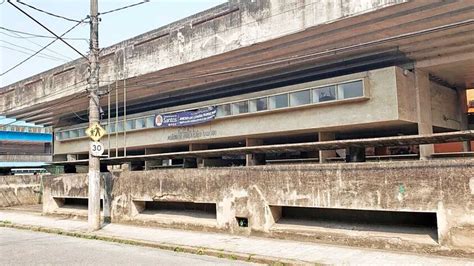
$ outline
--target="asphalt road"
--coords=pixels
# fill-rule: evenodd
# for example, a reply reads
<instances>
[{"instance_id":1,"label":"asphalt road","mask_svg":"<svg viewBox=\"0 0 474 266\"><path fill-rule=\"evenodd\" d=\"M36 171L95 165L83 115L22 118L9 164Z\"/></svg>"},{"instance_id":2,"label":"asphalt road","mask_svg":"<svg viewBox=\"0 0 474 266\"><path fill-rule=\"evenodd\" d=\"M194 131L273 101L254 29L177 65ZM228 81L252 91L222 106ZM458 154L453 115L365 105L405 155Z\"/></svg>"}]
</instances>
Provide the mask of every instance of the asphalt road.
<instances>
[{"instance_id":1,"label":"asphalt road","mask_svg":"<svg viewBox=\"0 0 474 266\"><path fill-rule=\"evenodd\" d=\"M8 228L0 228L0 265L116 265L252 265L242 262L216 258L212 257L180 253L151 248L128 245L95 240L90 240L44 233L27 231Z\"/></svg>"}]
</instances>

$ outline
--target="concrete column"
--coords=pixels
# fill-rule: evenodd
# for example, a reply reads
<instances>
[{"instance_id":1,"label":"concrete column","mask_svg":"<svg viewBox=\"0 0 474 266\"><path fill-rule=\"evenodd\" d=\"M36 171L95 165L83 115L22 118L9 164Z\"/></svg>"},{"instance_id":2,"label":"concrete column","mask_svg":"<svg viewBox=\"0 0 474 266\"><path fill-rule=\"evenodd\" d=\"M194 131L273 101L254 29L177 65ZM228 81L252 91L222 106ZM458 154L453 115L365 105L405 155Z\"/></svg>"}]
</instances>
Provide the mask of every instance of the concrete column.
<instances>
[{"instance_id":1,"label":"concrete column","mask_svg":"<svg viewBox=\"0 0 474 266\"><path fill-rule=\"evenodd\" d=\"M159 166L162 166L163 162L163 160L159 159L157 160L146 160L145 163L145 170L152 170ZM162 153L163 151L162 149L158 148L145 148L145 155L151 154L155 154Z\"/></svg>"},{"instance_id":2,"label":"concrete column","mask_svg":"<svg viewBox=\"0 0 474 266\"><path fill-rule=\"evenodd\" d=\"M112 203L112 194L113 178L112 174L108 173L102 173L101 175L103 179L104 190L103 195L103 208L104 222L106 223L110 223L111 221Z\"/></svg>"},{"instance_id":3,"label":"concrete column","mask_svg":"<svg viewBox=\"0 0 474 266\"><path fill-rule=\"evenodd\" d=\"M458 97L459 101L459 110L458 108L460 120L460 129L463 130L467 130L469 129L468 118L468 105L467 94L465 89L458 89L457 92ZM463 152L467 152L471 151L471 148L470 141L465 141L461 144L463 144Z\"/></svg>"},{"instance_id":4,"label":"concrete column","mask_svg":"<svg viewBox=\"0 0 474 266\"><path fill-rule=\"evenodd\" d=\"M192 143L190 144L189 145L189 151L207 150L208 149L208 145L206 144ZM200 168L204 167L204 159L202 158L196 158L196 164L198 168Z\"/></svg>"},{"instance_id":5,"label":"concrete column","mask_svg":"<svg viewBox=\"0 0 474 266\"><path fill-rule=\"evenodd\" d=\"M319 153L319 159L320 163L326 163L328 158L334 157L338 156L337 155L335 150L320 150ZM331 132L319 132L318 135L318 141L330 141L335 140L335 133Z\"/></svg>"},{"instance_id":6,"label":"concrete column","mask_svg":"<svg viewBox=\"0 0 474 266\"><path fill-rule=\"evenodd\" d=\"M66 157L66 161L74 161L78 160L78 155L76 154L67 154Z\"/></svg>"},{"instance_id":7,"label":"concrete column","mask_svg":"<svg viewBox=\"0 0 474 266\"><path fill-rule=\"evenodd\" d=\"M416 98L417 106L418 128L418 134L432 134L433 132L432 116L431 93L430 87L429 74L421 70L415 70L415 82ZM420 145L420 160L426 160L430 158L434 152L434 148L433 144L428 144L424 145Z\"/></svg>"},{"instance_id":8,"label":"concrete column","mask_svg":"<svg viewBox=\"0 0 474 266\"><path fill-rule=\"evenodd\" d=\"M249 166L260 165L264 165L265 163L265 154L247 154L246 157L246 165ZM261 139L246 138L246 146L256 146L263 145L263 140Z\"/></svg>"}]
</instances>

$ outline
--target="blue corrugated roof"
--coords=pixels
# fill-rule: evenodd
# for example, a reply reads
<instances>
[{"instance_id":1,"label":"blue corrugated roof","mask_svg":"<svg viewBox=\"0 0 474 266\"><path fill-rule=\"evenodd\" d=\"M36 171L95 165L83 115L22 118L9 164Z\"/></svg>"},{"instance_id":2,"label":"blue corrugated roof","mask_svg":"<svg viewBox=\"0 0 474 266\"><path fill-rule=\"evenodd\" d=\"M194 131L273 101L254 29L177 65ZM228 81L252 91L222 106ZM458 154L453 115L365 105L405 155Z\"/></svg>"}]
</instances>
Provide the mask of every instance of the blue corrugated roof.
<instances>
[{"instance_id":1,"label":"blue corrugated roof","mask_svg":"<svg viewBox=\"0 0 474 266\"><path fill-rule=\"evenodd\" d=\"M0 141L20 141L41 142L52 142L52 134L42 133L30 133L22 132L4 131L0 131Z\"/></svg>"}]
</instances>

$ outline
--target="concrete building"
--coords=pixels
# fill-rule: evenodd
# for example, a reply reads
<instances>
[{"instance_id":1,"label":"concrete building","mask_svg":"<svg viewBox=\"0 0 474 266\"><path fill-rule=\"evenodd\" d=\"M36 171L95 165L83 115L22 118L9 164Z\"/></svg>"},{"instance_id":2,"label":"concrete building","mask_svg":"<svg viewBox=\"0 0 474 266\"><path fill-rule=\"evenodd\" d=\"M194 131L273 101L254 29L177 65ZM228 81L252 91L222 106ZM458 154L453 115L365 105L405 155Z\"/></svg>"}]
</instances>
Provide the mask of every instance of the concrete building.
<instances>
[{"instance_id":1,"label":"concrete building","mask_svg":"<svg viewBox=\"0 0 474 266\"><path fill-rule=\"evenodd\" d=\"M109 134L100 141L106 146L106 155L102 160L104 176L104 215L114 222L133 222L271 236L307 238L314 241L339 241L372 247L386 247L442 253L446 248L462 253L474 251L473 159L447 159L444 153L435 153L434 143L460 142L462 150L448 156L472 156L470 141L474 135L469 129L467 89L474 87L474 3L470 1L326 0L310 1L233 1L101 50L100 66L102 123ZM78 212L67 205L86 204L87 182L80 165L87 164L89 141L85 134L88 100L86 96L87 62L80 59L0 89L0 114L54 127L54 162L65 166L66 174L45 179L44 213ZM405 160L401 162L365 162L372 160Z\"/></svg>"}]
</instances>

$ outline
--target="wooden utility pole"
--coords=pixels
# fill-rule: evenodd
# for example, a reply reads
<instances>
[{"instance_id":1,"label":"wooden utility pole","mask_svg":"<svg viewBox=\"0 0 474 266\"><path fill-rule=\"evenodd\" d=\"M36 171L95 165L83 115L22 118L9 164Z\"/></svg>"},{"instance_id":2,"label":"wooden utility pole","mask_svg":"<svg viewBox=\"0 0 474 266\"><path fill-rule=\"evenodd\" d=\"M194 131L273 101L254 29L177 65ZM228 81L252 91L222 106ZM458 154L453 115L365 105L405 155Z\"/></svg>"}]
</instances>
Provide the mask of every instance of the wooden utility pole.
<instances>
[{"instance_id":1,"label":"wooden utility pole","mask_svg":"<svg viewBox=\"0 0 474 266\"><path fill-rule=\"evenodd\" d=\"M90 66L89 89L89 124L90 128L94 123L99 123L100 108L99 103L99 57L98 34L98 0L90 0L90 52L89 56ZM88 184L88 226L90 231L92 231L100 229L100 161L99 157L93 156L89 150L89 161Z\"/></svg>"}]
</instances>

